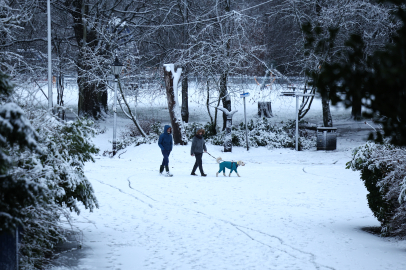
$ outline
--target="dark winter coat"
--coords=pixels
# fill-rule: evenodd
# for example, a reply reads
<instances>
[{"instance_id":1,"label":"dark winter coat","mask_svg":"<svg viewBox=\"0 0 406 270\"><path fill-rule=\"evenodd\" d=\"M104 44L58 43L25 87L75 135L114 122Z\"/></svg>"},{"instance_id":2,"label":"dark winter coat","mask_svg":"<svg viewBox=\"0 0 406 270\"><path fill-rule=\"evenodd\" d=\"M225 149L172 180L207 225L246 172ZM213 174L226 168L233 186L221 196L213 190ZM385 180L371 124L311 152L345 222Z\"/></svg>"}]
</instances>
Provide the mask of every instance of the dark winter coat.
<instances>
[{"instance_id":1,"label":"dark winter coat","mask_svg":"<svg viewBox=\"0 0 406 270\"><path fill-rule=\"evenodd\" d=\"M195 153L203 153L203 151L207 151L207 149L205 143L205 142L202 136L196 135L195 136L192 141L191 150L191 155L193 155Z\"/></svg>"},{"instance_id":2,"label":"dark winter coat","mask_svg":"<svg viewBox=\"0 0 406 270\"><path fill-rule=\"evenodd\" d=\"M169 127L170 128L172 127L169 125L165 125L164 130L164 131L160 136L158 142L158 144L162 151L163 150L172 151L173 143L173 141L171 133L167 133Z\"/></svg>"}]
</instances>

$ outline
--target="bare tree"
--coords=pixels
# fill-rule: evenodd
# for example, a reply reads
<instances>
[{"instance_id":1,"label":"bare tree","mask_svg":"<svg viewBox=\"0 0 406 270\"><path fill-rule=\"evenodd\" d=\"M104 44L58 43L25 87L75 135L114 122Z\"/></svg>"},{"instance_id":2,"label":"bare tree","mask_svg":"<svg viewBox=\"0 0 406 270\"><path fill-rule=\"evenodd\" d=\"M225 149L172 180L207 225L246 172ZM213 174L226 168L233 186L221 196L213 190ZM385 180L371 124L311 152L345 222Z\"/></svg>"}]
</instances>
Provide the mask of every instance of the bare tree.
<instances>
[{"instance_id":1,"label":"bare tree","mask_svg":"<svg viewBox=\"0 0 406 270\"><path fill-rule=\"evenodd\" d=\"M268 46L267 51L267 57L276 62L278 67L284 74L303 77L302 82L305 86L306 91L315 91L307 87L308 79L306 75L306 70L317 71L323 63L332 61L338 57L349 34L356 28L367 40L368 51L372 52L376 48L382 46L389 37L394 28L390 18L391 10L390 6L367 0L341 0L337 1L317 0L278 0L269 4L270 8L267 14L267 26L266 38ZM329 34L328 29L333 28L338 29L336 43L331 47L326 43L326 47L320 48L306 48L306 35L303 28L304 23L316 28L324 34L318 35L318 39L327 39ZM303 106L306 101L309 105L312 101L306 98L302 102L300 115L303 116L308 109ZM325 124L332 118L327 107L326 107L323 116ZM360 110L354 96L354 117ZM329 107L328 101L323 100L324 105Z\"/></svg>"},{"instance_id":2,"label":"bare tree","mask_svg":"<svg viewBox=\"0 0 406 270\"><path fill-rule=\"evenodd\" d=\"M164 76L165 80L167 97L169 113L170 114L171 122L173 133L173 137L175 145L178 144L183 145L187 145L187 141L184 130L181 117L179 104L178 99L177 91L178 83L182 70L181 68L177 68L176 72L173 64L165 64L164 67Z\"/></svg>"},{"instance_id":3,"label":"bare tree","mask_svg":"<svg viewBox=\"0 0 406 270\"><path fill-rule=\"evenodd\" d=\"M230 75L245 74L251 70L256 62L254 55L258 55L263 51L263 47L254 42L248 29L255 27L256 22L255 18L246 16L238 11L237 1L223 0L214 0L205 2L205 6L199 9L202 15L194 18L200 22L193 24L189 27L189 38L187 46L176 47L173 51L173 56L178 64L189 67L188 71L193 74L199 75L199 77L205 78L205 82L210 81L216 85L207 92L207 82L202 87L202 93L222 102L223 107L231 110L231 94L228 83ZM223 113L223 130L226 126L227 116ZM217 110L215 113L214 122L216 121ZM214 89L216 93L211 93Z\"/></svg>"}]
</instances>

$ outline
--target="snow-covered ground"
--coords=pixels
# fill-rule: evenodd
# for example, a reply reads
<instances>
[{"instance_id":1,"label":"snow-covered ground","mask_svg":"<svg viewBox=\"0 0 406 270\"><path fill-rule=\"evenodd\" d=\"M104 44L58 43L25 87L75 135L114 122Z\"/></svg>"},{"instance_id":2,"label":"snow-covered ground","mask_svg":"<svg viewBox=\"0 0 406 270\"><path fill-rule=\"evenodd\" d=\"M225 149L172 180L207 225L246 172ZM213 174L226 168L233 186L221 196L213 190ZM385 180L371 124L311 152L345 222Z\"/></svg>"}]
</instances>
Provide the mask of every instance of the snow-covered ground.
<instances>
[{"instance_id":1,"label":"snow-covered ground","mask_svg":"<svg viewBox=\"0 0 406 270\"><path fill-rule=\"evenodd\" d=\"M56 263L63 264L52 269L114 269L118 270L169 269L260 269L330 269L357 270L406 269L406 241L389 238L383 238L364 231L368 227L380 226L367 206L366 196L367 192L357 172L345 169L345 163L350 160L352 148L364 143L366 125L348 120L348 111L341 109L332 109L337 125L348 129L337 138L337 151L316 151L316 147L311 150L297 152L289 149L276 149L256 148L248 150L234 147L232 153L222 153L222 147L207 145L209 153L224 160L243 160L247 166L238 168L241 178L234 174L230 177L214 176L219 167L215 160L206 153L203 157L203 166L208 177L190 175L195 159L189 155L190 146L175 146L170 156L170 168L175 177L161 177L158 172L162 159L159 147L155 144L126 148L113 158L100 155L96 156L96 162L86 164L85 173L93 185L101 208L90 214L84 208L80 216L74 216L74 223L83 233L83 249L66 253ZM292 97L287 103L273 103L276 121L294 118L294 105ZM93 140L102 151L111 150L112 122L111 118L99 124L107 126L107 131ZM314 123L321 123L321 106L317 100L308 117ZM255 115L256 109L254 104L248 107L249 117ZM120 118L119 125L122 129L129 121ZM202 107L192 105L191 110L203 111Z\"/></svg>"}]
</instances>

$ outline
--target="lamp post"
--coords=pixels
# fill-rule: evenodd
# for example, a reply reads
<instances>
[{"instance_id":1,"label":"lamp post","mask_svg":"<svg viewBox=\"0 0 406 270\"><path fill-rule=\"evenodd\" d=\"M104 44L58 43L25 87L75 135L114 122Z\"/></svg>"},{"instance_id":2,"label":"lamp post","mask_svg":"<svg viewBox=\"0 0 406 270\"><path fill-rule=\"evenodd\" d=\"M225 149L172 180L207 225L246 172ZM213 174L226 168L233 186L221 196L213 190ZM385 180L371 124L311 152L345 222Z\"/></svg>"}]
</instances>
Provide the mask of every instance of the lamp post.
<instances>
[{"instance_id":1,"label":"lamp post","mask_svg":"<svg viewBox=\"0 0 406 270\"><path fill-rule=\"evenodd\" d=\"M113 157L116 153L116 136L117 116L117 87L119 76L122 70L123 66L124 65L120 63L116 54L115 60L111 67L112 71L115 77L114 97L114 104L113 109L114 113L113 132Z\"/></svg>"},{"instance_id":2,"label":"lamp post","mask_svg":"<svg viewBox=\"0 0 406 270\"><path fill-rule=\"evenodd\" d=\"M281 95L284 96L292 96L296 97L296 123L295 146L295 150L298 151L298 136L299 138L298 125L299 120L298 117L299 101L299 97L303 97L305 96L310 97L315 95L313 94L303 93L301 93L294 91L292 92L281 92ZM294 89L295 91L295 88Z\"/></svg>"},{"instance_id":3,"label":"lamp post","mask_svg":"<svg viewBox=\"0 0 406 270\"><path fill-rule=\"evenodd\" d=\"M48 59L48 110L51 111L53 106L53 100L52 93L53 95L52 88L52 73L51 44L51 11L50 0L48 0L47 3L47 39Z\"/></svg>"},{"instance_id":4,"label":"lamp post","mask_svg":"<svg viewBox=\"0 0 406 270\"><path fill-rule=\"evenodd\" d=\"M245 92L245 90L241 95L240 93L240 97L243 98L244 102L244 114L245 122L246 138L246 143L247 151L249 150L248 135L247 121L246 112L246 97L250 96L249 95L249 92Z\"/></svg>"}]
</instances>

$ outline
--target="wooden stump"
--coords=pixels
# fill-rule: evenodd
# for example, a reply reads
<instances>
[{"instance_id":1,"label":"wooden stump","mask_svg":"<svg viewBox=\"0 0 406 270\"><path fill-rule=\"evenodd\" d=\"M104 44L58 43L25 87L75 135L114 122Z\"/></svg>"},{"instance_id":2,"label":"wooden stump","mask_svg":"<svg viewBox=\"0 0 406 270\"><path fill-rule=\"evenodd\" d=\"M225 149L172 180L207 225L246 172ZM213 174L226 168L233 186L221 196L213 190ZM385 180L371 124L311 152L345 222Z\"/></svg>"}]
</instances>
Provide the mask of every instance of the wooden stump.
<instances>
[{"instance_id":1,"label":"wooden stump","mask_svg":"<svg viewBox=\"0 0 406 270\"><path fill-rule=\"evenodd\" d=\"M271 102L258 102L258 116L262 117L266 117L268 118L273 117L271 105Z\"/></svg>"}]
</instances>

